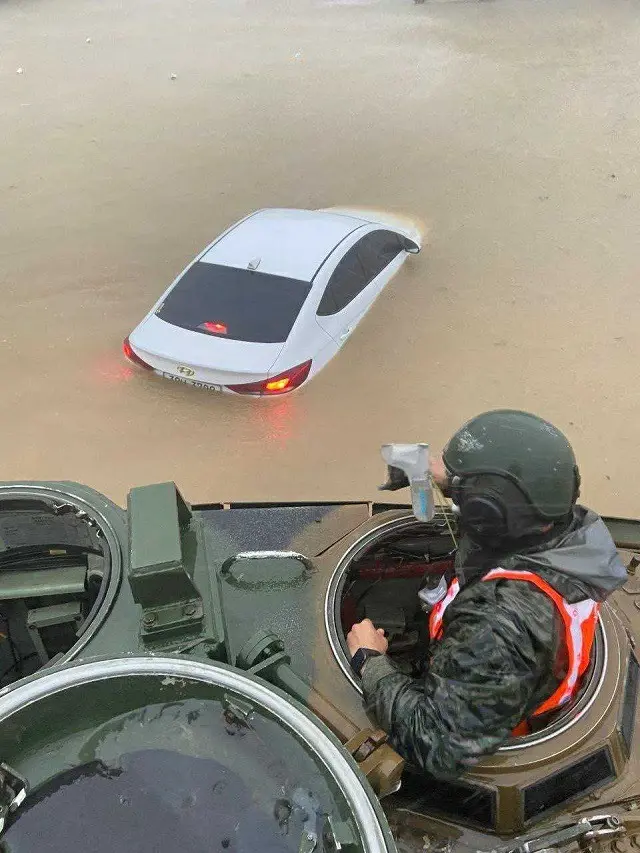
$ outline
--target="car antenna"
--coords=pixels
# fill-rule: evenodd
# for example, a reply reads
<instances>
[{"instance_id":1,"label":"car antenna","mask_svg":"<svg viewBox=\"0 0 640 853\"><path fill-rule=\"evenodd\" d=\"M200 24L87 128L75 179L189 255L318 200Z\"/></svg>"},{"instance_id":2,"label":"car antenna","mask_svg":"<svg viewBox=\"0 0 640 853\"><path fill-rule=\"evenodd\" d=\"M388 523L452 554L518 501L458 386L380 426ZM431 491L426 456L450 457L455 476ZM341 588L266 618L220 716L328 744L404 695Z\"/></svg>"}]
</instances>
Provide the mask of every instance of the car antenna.
<instances>
[{"instance_id":1,"label":"car antenna","mask_svg":"<svg viewBox=\"0 0 640 853\"><path fill-rule=\"evenodd\" d=\"M262 259L258 257L253 259L249 261L247 269L251 270L256 270L260 264Z\"/></svg>"}]
</instances>

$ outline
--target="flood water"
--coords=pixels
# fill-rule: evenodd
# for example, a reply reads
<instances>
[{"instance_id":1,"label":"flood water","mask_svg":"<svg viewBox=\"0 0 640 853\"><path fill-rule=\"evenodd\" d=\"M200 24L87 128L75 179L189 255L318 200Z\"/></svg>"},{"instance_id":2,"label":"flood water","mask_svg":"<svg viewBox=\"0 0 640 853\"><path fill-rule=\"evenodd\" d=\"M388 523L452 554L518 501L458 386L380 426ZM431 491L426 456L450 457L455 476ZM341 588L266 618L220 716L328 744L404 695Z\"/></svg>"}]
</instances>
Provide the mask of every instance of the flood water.
<instances>
[{"instance_id":1,"label":"flood water","mask_svg":"<svg viewBox=\"0 0 640 853\"><path fill-rule=\"evenodd\" d=\"M627 0L428 0L422 6L401 0L0 0L0 253L1 479L74 479L91 485L121 502L130 486L174 478L190 501L373 498L383 477L380 443L424 440L440 447L463 420L489 407L533 409L565 430L574 444L583 474L583 499L604 513L639 516L640 494L634 479L640 398L638 394L639 333L640 119L637 5ZM410 258L336 359L301 392L276 400L237 399L180 386L133 370L121 357L121 341L185 264L228 224L259 206L319 206L362 204L405 212L429 223L429 242L420 256Z\"/></svg>"}]
</instances>

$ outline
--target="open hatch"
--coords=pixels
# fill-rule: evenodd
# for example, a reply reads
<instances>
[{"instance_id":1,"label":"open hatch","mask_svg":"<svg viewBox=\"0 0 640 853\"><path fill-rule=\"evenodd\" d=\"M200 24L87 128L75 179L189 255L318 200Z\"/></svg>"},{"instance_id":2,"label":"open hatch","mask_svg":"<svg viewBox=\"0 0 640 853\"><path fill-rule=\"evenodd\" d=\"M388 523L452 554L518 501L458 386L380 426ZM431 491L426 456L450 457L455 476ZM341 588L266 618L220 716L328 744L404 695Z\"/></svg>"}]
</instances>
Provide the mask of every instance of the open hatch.
<instances>
[{"instance_id":1,"label":"open hatch","mask_svg":"<svg viewBox=\"0 0 640 853\"><path fill-rule=\"evenodd\" d=\"M519 831L594 790L615 783L625 773L630 756L638 694L638 663L626 633L608 605L603 608L596 633L591 662L575 700L544 720L527 736L513 737L494 755L485 758L460 780L427 785L421 777L405 770L402 797L410 799L412 811L437 813L498 833ZM436 586L442 577L451 578L455 554L454 539L442 513L426 524L413 518L397 518L364 535L341 559L330 582L326 602L326 620L331 646L345 676L360 691L359 681L350 669L345 637L354 622L367 618L384 629L389 641L389 657L410 677L419 678L424 670L429 643L428 618L418 592Z\"/></svg>"},{"instance_id":2,"label":"open hatch","mask_svg":"<svg viewBox=\"0 0 640 853\"><path fill-rule=\"evenodd\" d=\"M105 519L82 499L44 489L17 488L0 490L0 689L65 657L80 641L96 618L106 597L113 575L114 542Z\"/></svg>"}]
</instances>

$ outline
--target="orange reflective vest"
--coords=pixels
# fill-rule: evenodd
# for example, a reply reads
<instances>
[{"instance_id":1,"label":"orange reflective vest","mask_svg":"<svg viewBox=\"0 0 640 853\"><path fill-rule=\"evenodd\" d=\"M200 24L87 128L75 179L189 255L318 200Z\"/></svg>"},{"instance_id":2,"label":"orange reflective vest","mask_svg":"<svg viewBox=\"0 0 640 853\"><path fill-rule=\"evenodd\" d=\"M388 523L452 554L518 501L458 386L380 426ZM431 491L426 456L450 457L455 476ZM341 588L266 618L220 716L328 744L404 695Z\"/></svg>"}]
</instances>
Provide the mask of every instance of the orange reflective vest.
<instances>
[{"instance_id":1,"label":"orange reflective vest","mask_svg":"<svg viewBox=\"0 0 640 853\"><path fill-rule=\"evenodd\" d=\"M549 597L561 616L565 630L564 638L568 657L568 665L565 677L554 693L533 712L533 717L558 709L573 698L577 692L581 677L589 666L591 650L599 613L599 604L591 599L586 599L573 604L568 603L554 588L535 573L527 571L506 570L501 568L490 570L481 581L503 580L504 579L528 582L534 585ZM432 609L429 619L429 632L432 640L440 640L443 630L442 622L445 610L460 591L459 581L455 577L448 589L446 596ZM513 734L525 734L527 727L526 721L515 729Z\"/></svg>"}]
</instances>

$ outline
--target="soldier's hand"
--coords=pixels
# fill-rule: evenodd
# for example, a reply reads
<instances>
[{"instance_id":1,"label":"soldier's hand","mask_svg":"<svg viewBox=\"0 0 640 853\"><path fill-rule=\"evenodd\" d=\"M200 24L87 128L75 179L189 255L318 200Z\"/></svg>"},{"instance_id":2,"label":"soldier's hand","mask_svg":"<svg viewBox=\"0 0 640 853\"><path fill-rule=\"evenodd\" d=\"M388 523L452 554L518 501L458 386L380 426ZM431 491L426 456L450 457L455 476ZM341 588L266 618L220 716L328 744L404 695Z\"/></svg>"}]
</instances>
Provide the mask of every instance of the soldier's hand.
<instances>
[{"instance_id":1,"label":"soldier's hand","mask_svg":"<svg viewBox=\"0 0 640 853\"><path fill-rule=\"evenodd\" d=\"M352 657L359 648L369 648L381 652L382 654L386 653L388 646L388 642L384 635L384 631L381 627L376 629L370 619L366 619L353 625L346 638L349 651Z\"/></svg>"},{"instance_id":2,"label":"soldier's hand","mask_svg":"<svg viewBox=\"0 0 640 853\"><path fill-rule=\"evenodd\" d=\"M448 477L442 456L442 454L435 454L430 452L429 457L430 474L437 485L442 489L446 487L448 482Z\"/></svg>"}]
</instances>

